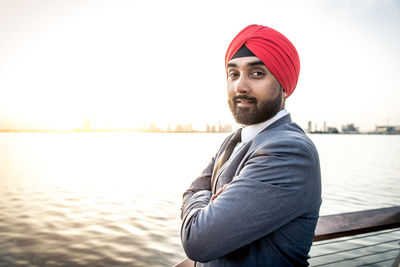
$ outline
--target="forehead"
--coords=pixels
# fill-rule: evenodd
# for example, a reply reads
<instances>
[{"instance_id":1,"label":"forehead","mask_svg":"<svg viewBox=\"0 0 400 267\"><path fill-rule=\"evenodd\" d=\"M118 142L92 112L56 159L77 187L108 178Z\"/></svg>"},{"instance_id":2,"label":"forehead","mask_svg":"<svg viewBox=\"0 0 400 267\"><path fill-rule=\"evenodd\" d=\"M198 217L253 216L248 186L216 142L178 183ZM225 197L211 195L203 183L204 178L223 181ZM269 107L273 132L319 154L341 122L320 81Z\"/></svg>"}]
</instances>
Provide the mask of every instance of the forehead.
<instances>
[{"instance_id":1,"label":"forehead","mask_svg":"<svg viewBox=\"0 0 400 267\"><path fill-rule=\"evenodd\" d=\"M232 59L228 62L227 67L227 68L232 67L248 67L256 65L264 65L264 64L258 57L254 56L250 56L248 57L241 57Z\"/></svg>"}]
</instances>

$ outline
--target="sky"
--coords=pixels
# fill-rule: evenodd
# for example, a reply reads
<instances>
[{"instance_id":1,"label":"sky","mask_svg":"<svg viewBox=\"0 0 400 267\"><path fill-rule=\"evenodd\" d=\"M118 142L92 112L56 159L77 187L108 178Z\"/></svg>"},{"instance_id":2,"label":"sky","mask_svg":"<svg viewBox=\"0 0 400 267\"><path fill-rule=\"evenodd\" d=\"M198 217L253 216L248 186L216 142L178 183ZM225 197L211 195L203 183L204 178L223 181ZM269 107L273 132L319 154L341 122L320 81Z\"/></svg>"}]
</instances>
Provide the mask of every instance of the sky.
<instances>
[{"instance_id":1,"label":"sky","mask_svg":"<svg viewBox=\"0 0 400 267\"><path fill-rule=\"evenodd\" d=\"M363 131L374 130L376 125L400 125L400 33L400 0L260 0L248 1L226 0L179 1L69 0L0 0L0 128L66 130L83 127L85 119L89 119L92 128L134 128L152 123L161 126L191 123L197 129L208 123L234 123L227 104L224 58L229 43L240 30L250 24L263 24L281 32L297 47L301 64L300 76L296 91L287 99L286 107L295 122L305 129L310 120L313 126L322 129L323 123L340 129L343 124L353 123Z\"/></svg>"}]
</instances>

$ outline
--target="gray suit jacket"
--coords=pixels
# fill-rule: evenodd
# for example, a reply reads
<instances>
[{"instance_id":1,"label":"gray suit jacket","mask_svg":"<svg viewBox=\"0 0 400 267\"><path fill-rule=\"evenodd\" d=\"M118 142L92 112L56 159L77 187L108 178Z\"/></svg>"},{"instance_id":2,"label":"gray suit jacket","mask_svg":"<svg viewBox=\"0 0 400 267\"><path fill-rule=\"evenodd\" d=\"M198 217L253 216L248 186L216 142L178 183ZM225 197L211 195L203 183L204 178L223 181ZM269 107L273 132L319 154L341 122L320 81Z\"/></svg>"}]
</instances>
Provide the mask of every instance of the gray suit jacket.
<instances>
[{"instance_id":1,"label":"gray suit jacket","mask_svg":"<svg viewBox=\"0 0 400 267\"><path fill-rule=\"evenodd\" d=\"M308 253L311 246L318 217L321 200L321 181L319 160L317 150L311 141L299 127L291 121L289 114L266 128L253 139L242 146L216 174L216 186L212 189L211 180L215 166L226 147L230 136L224 142L214 158L203 172L183 195L181 238L184 250L189 258L198 262L196 266L308 266ZM211 195L228 182L228 186L215 200L210 201Z\"/></svg>"}]
</instances>

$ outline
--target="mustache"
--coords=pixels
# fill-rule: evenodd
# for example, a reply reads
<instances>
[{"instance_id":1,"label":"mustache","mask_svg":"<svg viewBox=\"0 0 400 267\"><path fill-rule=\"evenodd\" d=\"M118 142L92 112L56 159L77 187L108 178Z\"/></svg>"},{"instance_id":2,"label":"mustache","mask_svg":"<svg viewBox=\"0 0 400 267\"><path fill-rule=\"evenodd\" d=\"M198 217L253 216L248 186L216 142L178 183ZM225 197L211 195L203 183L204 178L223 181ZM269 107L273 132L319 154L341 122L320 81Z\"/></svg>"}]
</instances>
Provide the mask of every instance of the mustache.
<instances>
[{"instance_id":1,"label":"mustache","mask_svg":"<svg viewBox=\"0 0 400 267\"><path fill-rule=\"evenodd\" d=\"M233 97L232 100L234 102L238 102L236 101L240 99L244 100L247 100L252 102L257 103L257 99L254 97L252 97L244 95L237 95Z\"/></svg>"}]
</instances>

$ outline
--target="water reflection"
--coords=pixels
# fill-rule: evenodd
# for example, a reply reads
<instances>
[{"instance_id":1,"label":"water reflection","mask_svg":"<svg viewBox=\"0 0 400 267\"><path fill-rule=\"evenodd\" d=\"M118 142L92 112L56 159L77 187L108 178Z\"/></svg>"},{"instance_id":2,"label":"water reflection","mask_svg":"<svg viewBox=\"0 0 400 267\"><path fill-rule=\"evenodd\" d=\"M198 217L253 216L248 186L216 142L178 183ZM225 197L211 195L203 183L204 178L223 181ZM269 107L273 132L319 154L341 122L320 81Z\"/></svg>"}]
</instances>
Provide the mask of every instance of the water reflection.
<instances>
[{"instance_id":1,"label":"water reflection","mask_svg":"<svg viewBox=\"0 0 400 267\"><path fill-rule=\"evenodd\" d=\"M67 133L63 134L45 133L8 133L0 135L0 217L0 266L168 266L178 261L184 256L179 239L181 195L193 178L199 174L225 137L225 134L151 134L129 133ZM322 213L327 214L393 205L399 202L397 177L399 176L400 136L322 136L314 135L313 138L319 149L322 163L324 194ZM347 204L343 205L344 198Z\"/></svg>"}]
</instances>

